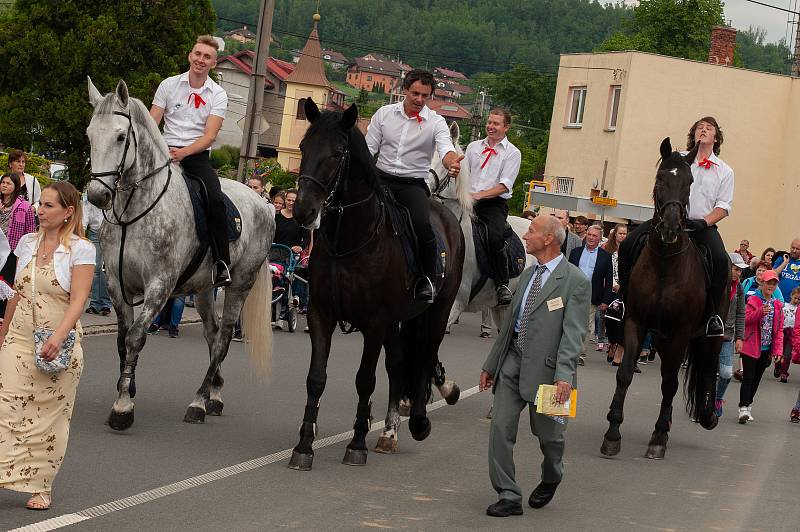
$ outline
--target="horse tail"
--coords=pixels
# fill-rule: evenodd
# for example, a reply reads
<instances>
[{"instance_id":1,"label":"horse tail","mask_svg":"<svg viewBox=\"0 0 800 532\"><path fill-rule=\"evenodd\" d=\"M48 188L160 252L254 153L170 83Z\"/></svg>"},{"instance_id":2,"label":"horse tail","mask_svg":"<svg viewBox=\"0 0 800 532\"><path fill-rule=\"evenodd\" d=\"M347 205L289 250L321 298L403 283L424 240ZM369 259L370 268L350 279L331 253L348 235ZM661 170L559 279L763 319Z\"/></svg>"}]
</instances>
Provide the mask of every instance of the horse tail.
<instances>
[{"instance_id":1,"label":"horse tail","mask_svg":"<svg viewBox=\"0 0 800 532\"><path fill-rule=\"evenodd\" d=\"M713 406L715 397L715 385L716 373L718 369L718 355L713 357L713 343L704 338L695 338L690 341L688 348L687 366L684 378L685 393L687 402L687 411L691 418L699 420L702 424ZM704 397L708 394L713 396Z\"/></svg>"},{"instance_id":2,"label":"horse tail","mask_svg":"<svg viewBox=\"0 0 800 532\"><path fill-rule=\"evenodd\" d=\"M420 386L425 386L424 396L423 398L426 404L430 399L432 392L430 377L436 360L429 356L430 350L428 315L427 311L411 319L401 323L401 335L403 347L403 371L402 396L412 400L416 399Z\"/></svg>"},{"instance_id":3,"label":"horse tail","mask_svg":"<svg viewBox=\"0 0 800 532\"><path fill-rule=\"evenodd\" d=\"M474 200L472 196L471 187L471 179L466 160L462 160L462 169L455 181L456 181L456 193L459 204L461 208L462 216L464 218L472 218Z\"/></svg>"},{"instance_id":4,"label":"horse tail","mask_svg":"<svg viewBox=\"0 0 800 532\"><path fill-rule=\"evenodd\" d=\"M243 336L245 340L245 348L250 359L261 369L268 373L273 350L273 335L270 323L272 284L271 274L266 266L262 266L259 270L256 280L245 301L241 316Z\"/></svg>"}]
</instances>

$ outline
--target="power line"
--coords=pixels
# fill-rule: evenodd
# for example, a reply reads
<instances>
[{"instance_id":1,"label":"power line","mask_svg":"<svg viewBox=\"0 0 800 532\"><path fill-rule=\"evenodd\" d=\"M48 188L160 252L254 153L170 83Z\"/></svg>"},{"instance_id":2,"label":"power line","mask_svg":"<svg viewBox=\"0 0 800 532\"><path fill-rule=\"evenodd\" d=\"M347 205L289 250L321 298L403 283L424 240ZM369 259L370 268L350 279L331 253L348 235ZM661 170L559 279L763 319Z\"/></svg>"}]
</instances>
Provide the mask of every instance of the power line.
<instances>
[{"instance_id":1,"label":"power line","mask_svg":"<svg viewBox=\"0 0 800 532\"><path fill-rule=\"evenodd\" d=\"M755 0L744 0L747 2L770 8L788 13L796 15L800 15L800 12L780 7L765 3Z\"/></svg>"}]
</instances>

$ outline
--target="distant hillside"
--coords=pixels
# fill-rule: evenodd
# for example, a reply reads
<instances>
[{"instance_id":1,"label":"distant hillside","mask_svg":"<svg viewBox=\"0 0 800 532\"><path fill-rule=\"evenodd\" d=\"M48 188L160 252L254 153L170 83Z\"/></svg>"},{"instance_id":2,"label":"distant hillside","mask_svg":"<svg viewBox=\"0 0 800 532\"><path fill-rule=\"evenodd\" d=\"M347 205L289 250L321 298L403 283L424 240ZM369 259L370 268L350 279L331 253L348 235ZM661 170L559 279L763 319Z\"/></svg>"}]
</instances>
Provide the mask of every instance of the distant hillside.
<instances>
[{"instance_id":1,"label":"distant hillside","mask_svg":"<svg viewBox=\"0 0 800 532\"><path fill-rule=\"evenodd\" d=\"M632 10L621 3L607 4L585 0L368 0L322 0L320 10L322 17L320 32L323 45L338 50L350 57L376 52L397 57L414 66L429 67L442 66L457 69L469 75L479 72L501 72L510 69L513 64L522 63L540 72L556 72L559 53L592 51L610 35L621 28L622 21L631 16ZM316 9L317 0L276 0L274 32L286 50L301 47L311 27L311 16ZM740 32L738 56L744 67L786 74L788 47L783 43L764 43L763 33L753 30ZM257 24L260 0L211 0L219 18ZM236 22L218 20L218 28L225 30L240 26Z\"/></svg>"}]
</instances>

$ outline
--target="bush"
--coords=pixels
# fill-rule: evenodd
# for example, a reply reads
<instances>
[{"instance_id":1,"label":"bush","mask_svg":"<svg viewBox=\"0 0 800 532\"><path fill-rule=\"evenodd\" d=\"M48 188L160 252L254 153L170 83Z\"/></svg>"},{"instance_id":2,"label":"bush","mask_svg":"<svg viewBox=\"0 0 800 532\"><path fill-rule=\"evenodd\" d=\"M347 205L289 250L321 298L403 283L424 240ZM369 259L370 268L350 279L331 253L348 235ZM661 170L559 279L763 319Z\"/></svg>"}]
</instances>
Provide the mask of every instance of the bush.
<instances>
[{"instance_id":1,"label":"bush","mask_svg":"<svg viewBox=\"0 0 800 532\"><path fill-rule=\"evenodd\" d=\"M283 169L275 158L263 158L256 161L254 169L248 173L248 177L255 175L262 177L267 191L272 187L278 187L283 189L296 188L297 176Z\"/></svg>"},{"instance_id":2,"label":"bush","mask_svg":"<svg viewBox=\"0 0 800 532\"><path fill-rule=\"evenodd\" d=\"M225 166L237 168L238 166L240 148L230 145L222 145L217 149L211 150L210 156L210 160L212 167L222 173Z\"/></svg>"}]
</instances>

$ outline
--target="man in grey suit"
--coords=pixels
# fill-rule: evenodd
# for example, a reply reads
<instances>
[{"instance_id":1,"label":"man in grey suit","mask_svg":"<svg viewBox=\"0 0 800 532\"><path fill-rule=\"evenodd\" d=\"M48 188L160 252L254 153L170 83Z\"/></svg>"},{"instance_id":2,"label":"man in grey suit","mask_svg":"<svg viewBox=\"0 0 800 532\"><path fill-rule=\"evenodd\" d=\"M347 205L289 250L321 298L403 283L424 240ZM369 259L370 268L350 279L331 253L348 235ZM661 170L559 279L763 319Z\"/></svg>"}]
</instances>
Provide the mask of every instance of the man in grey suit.
<instances>
[{"instance_id":1,"label":"man in grey suit","mask_svg":"<svg viewBox=\"0 0 800 532\"><path fill-rule=\"evenodd\" d=\"M524 237L527 252L537 257L538 265L523 272L518 288L503 322L499 336L487 358L480 376L480 390L492 388L495 396L490 432L488 456L491 482L500 500L486 509L487 515L501 517L522 514L522 492L515 479L513 448L516 441L520 412L529 405L531 431L538 437L543 456L541 482L530 495L529 506L540 509L551 500L564 473L563 459L566 418L555 418L536 413L535 399L539 384L556 384L558 391L556 400L563 404L577 385L576 375L579 355L588 330L587 319L590 305L591 289L589 281L579 269L567 261L560 249L565 237L564 228L554 216L541 216L534 219Z\"/></svg>"}]
</instances>

